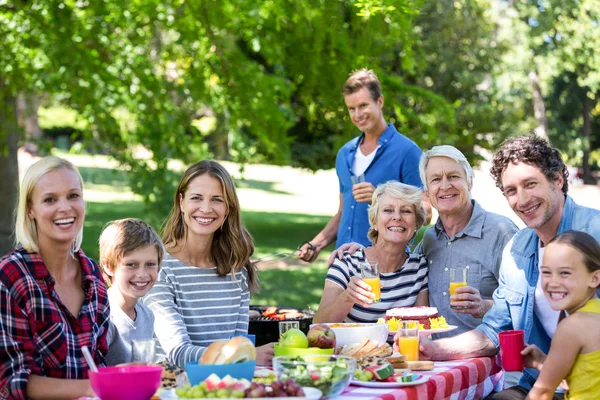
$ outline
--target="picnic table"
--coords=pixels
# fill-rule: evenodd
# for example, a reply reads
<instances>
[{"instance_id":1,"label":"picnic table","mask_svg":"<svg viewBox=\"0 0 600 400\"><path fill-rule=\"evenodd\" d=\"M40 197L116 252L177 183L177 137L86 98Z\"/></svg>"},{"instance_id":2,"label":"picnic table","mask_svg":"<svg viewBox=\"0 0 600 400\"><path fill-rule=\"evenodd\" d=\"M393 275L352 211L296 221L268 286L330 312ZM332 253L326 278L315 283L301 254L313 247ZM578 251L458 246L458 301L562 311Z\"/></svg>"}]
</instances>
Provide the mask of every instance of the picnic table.
<instances>
[{"instance_id":1,"label":"picnic table","mask_svg":"<svg viewBox=\"0 0 600 400\"><path fill-rule=\"evenodd\" d=\"M480 399L484 398L494 390L501 390L503 382L503 372L496 362L495 357L483 357L463 360L436 362L434 370L418 372L429 377L429 381L416 386L397 388L370 388L351 385L339 398L346 400L378 399L383 400L407 400Z\"/></svg>"}]
</instances>

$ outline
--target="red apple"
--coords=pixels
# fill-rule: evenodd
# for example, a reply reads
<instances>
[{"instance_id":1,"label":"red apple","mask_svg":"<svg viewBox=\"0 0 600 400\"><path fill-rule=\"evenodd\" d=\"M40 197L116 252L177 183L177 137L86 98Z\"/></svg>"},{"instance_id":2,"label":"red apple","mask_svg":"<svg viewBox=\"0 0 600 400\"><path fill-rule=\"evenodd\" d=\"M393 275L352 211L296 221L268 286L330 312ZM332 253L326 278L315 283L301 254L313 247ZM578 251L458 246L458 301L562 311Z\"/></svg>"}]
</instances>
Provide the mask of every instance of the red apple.
<instances>
[{"instance_id":1,"label":"red apple","mask_svg":"<svg viewBox=\"0 0 600 400\"><path fill-rule=\"evenodd\" d=\"M336 338L335 334L332 329L328 326L324 324L318 324L312 327L311 327L307 335L308 343L309 347L317 347L323 349L335 348L336 344Z\"/></svg>"}]
</instances>

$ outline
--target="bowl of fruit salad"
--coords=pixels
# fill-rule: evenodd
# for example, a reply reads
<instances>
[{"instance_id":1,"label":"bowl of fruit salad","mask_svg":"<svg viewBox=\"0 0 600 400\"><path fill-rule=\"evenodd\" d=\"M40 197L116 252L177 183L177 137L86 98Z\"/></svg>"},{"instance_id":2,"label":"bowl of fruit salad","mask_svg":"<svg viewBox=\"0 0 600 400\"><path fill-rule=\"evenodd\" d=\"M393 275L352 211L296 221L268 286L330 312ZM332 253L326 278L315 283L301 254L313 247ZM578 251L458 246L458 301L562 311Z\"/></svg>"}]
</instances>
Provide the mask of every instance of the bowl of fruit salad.
<instances>
[{"instance_id":1,"label":"bowl of fruit salad","mask_svg":"<svg viewBox=\"0 0 600 400\"><path fill-rule=\"evenodd\" d=\"M312 387L301 387L290 379L286 381L273 380L268 383L264 383L242 379L235 379L228 376L221 378L213 374L202 382L196 385L184 385L176 389L172 389L160 395L160 400L174 400L187 399L192 400L210 398L225 398L230 399L237 398L280 399L292 397L300 397L306 400L318 400L321 396L321 391Z\"/></svg>"},{"instance_id":2,"label":"bowl of fruit salad","mask_svg":"<svg viewBox=\"0 0 600 400\"><path fill-rule=\"evenodd\" d=\"M353 357L329 355L306 355L304 356L282 356L274 357L273 362L273 368L278 379L282 381L293 380L300 386L317 388L322 392L324 398L334 398L340 395L350 383L356 367L356 361Z\"/></svg>"}]
</instances>

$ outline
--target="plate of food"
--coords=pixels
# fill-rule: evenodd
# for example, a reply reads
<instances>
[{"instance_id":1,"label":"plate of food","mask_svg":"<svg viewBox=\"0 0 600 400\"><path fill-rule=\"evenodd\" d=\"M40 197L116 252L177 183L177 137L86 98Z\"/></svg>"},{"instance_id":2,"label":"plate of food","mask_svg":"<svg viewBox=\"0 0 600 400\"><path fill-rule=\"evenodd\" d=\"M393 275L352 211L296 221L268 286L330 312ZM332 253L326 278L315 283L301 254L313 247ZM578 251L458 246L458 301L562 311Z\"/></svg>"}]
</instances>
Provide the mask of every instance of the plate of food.
<instances>
[{"instance_id":1,"label":"plate of food","mask_svg":"<svg viewBox=\"0 0 600 400\"><path fill-rule=\"evenodd\" d=\"M428 377L411 371L409 362L406 361L406 356L397 353L391 356L382 358L382 357L367 356L360 359L358 368L353 373L351 384L358 386L377 388L389 388L419 385L427 381ZM433 362L428 362L432 366L428 370L433 369Z\"/></svg>"},{"instance_id":2,"label":"plate of food","mask_svg":"<svg viewBox=\"0 0 600 400\"><path fill-rule=\"evenodd\" d=\"M390 336L395 335L398 329L398 323L403 320L418 321L419 325L419 336L426 337L432 334L448 332L457 328L457 325L449 325L444 317L438 314L437 308L433 307L397 307L386 312L386 317L378 319L378 323L388 325L389 333Z\"/></svg>"},{"instance_id":3,"label":"plate of food","mask_svg":"<svg viewBox=\"0 0 600 400\"><path fill-rule=\"evenodd\" d=\"M413 386L422 384L428 381L429 377L424 375L414 373L405 371L399 371L392 376L382 381L374 379L364 380L357 379L356 373L351 382L352 385L373 388L393 388Z\"/></svg>"}]
</instances>

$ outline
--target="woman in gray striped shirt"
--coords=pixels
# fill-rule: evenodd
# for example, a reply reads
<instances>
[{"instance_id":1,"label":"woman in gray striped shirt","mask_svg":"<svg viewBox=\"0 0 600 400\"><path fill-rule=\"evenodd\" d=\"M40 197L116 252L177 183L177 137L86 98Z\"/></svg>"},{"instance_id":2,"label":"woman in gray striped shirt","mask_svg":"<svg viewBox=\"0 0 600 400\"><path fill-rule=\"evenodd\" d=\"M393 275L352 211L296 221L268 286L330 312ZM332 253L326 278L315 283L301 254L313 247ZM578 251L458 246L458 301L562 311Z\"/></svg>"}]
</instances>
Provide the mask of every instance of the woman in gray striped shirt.
<instances>
[{"instance_id":1,"label":"woman in gray striped shirt","mask_svg":"<svg viewBox=\"0 0 600 400\"><path fill-rule=\"evenodd\" d=\"M169 361L181 367L188 361L198 361L204 350L210 343L240 334L246 334L248 330L250 294L259 287L256 266L249 261L254 249L253 240L241 221L239 202L231 176L218 162L205 160L197 163L187 169L178 186L173 207L167 219L163 232L163 240L168 253L163 262L156 284L143 301L155 313L155 333ZM257 363L268 364L272 357L272 344L257 349Z\"/></svg>"},{"instance_id":2,"label":"woman in gray striped shirt","mask_svg":"<svg viewBox=\"0 0 600 400\"><path fill-rule=\"evenodd\" d=\"M368 210L370 227L368 237L374 245L351 255L345 252L342 258L336 257L327 274L324 290L317 314L314 318L315 322L377 322L378 318L384 317L386 310L400 306L428 306L428 266L425 257L417 254L409 255L406 250L408 244L425 221L426 215L422 205L421 189L395 181L389 181L379 185L373 194L372 203ZM366 261L370 263L378 262L380 268L381 302L373 303L375 296L371 291L371 287L361 279L361 273L358 263Z\"/></svg>"}]
</instances>

